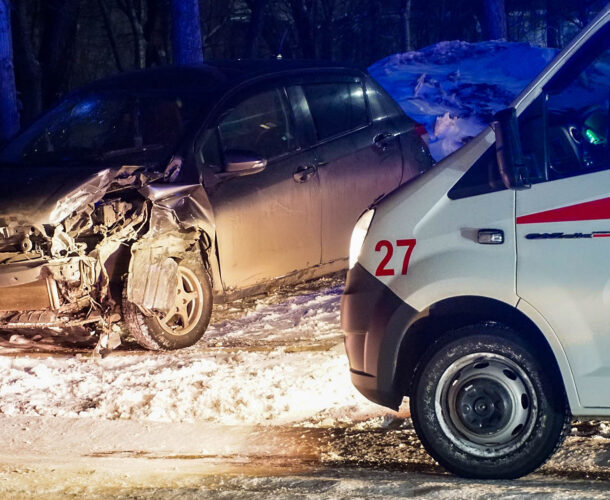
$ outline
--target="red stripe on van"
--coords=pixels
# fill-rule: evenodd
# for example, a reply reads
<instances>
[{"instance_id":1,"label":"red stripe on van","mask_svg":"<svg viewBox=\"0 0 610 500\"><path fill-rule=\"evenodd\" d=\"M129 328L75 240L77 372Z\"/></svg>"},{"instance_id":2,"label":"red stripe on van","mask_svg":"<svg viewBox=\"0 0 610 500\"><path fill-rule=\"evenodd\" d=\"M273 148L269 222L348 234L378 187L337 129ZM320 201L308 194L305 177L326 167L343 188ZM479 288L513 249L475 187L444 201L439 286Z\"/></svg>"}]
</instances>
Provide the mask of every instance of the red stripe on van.
<instances>
[{"instance_id":1,"label":"red stripe on van","mask_svg":"<svg viewBox=\"0 0 610 500\"><path fill-rule=\"evenodd\" d=\"M515 222L518 224L548 223L556 222L579 221L591 220L610 219L610 198L602 199L554 209L518 217Z\"/></svg>"}]
</instances>

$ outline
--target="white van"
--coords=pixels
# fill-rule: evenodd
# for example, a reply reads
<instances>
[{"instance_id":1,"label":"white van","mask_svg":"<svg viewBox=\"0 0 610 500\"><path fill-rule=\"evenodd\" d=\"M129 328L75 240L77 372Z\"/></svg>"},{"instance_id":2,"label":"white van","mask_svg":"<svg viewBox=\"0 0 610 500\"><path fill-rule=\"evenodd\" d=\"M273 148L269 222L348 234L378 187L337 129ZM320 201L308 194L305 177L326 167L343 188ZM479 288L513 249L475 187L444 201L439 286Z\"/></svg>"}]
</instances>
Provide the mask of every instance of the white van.
<instances>
[{"instance_id":1,"label":"white van","mask_svg":"<svg viewBox=\"0 0 610 500\"><path fill-rule=\"evenodd\" d=\"M414 427L428 452L444 467L461 476L481 478L515 478L533 471L552 455L569 432L571 417L610 417L610 153L608 125L610 90L610 7L606 6L591 24L529 85L508 109L497 114L495 124L419 178L393 192L362 215L353 231L348 279L341 305L343 330L353 383L369 400L397 409L404 396L409 396Z\"/></svg>"}]
</instances>

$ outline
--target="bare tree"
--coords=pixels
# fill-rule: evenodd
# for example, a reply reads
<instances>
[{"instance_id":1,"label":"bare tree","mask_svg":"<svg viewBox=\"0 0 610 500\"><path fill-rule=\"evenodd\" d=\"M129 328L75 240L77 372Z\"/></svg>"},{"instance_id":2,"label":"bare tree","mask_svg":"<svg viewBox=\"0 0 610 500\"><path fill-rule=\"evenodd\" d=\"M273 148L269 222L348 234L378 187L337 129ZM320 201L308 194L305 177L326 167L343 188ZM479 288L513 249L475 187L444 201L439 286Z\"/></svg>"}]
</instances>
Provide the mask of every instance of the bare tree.
<instances>
[{"instance_id":1,"label":"bare tree","mask_svg":"<svg viewBox=\"0 0 610 500\"><path fill-rule=\"evenodd\" d=\"M306 0L289 0L291 8L294 25L301 47L302 53L304 58L312 59L316 57L316 50L312 27L313 21L310 16L312 4L313 2Z\"/></svg>"},{"instance_id":2,"label":"bare tree","mask_svg":"<svg viewBox=\"0 0 610 500\"><path fill-rule=\"evenodd\" d=\"M43 30L40 48L39 60L42 68L43 88L43 106L48 106L56 100L66 89L73 59L72 55L77 28L78 14L80 0L46 0L43 4Z\"/></svg>"},{"instance_id":3,"label":"bare tree","mask_svg":"<svg viewBox=\"0 0 610 500\"><path fill-rule=\"evenodd\" d=\"M17 101L13 63L13 55L11 29L11 7L10 0L0 0L0 140L6 140L15 134L19 129L19 113L17 107Z\"/></svg>"},{"instance_id":4,"label":"bare tree","mask_svg":"<svg viewBox=\"0 0 610 500\"><path fill-rule=\"evenodd\" d=\"M255 54L258 41L262 32L264 17L264 11L267 0L252 0L250 3L251 16L246 35L245 46L245 58L252 58Z\"/></svg>"},{"instance_id":5,"label":"bare tree","mask_svg":"<svg viewBox=\"0 0 610 500\"><path fill-rule=\"evenodd\" d=\"M505 1L503 0L481 0L480 19L483 39L488 40L507 39L507 23Z\"/></svg>"},{"instance_id":6,"label":"bare tree","mask_svg":"<svg viewBox=\"0 0 610 500\"><path fill-rule=\"evenodd\" d=\"M118 6L128 18L130 24L134 42L134 67L138 69L142 69L146 67L146 59L147 45L144 30L144 13L143 2L140 0L117 0Z\"/></svg>"},{"instance_id":7,"label":"bare tree","mask_svg":"<svg viewBox=\"0 0 610 500\"><path fill-rule=\"evenodd\" d=\"M197 0L171 0L172 30L172 39L173 61L175 65L183 65L203 62L203 51L199 10L199 4Z\"/></svg>"},{"instance_id":8,"label":"bare tree","mask_svg":"<svg viewBox=\"0 0 610 500\"><path fill-rule=\"evenodd\" d=\"M559 7L557 4L556 0L546 0L546 36L547 46L557 48L561 47L561 37L559 13Z\"/></svg>"},{"instance_id":9,"label":"bare tree","mask_svg":"<svg viewBox=\"0 0 610 500\"><path fill-rule=\"evenodd\" d=\"M336 4L336 0L326 0L321 2L320 3L320 14L321 18L317 23L321 30L319 57L331 59L333 56L333 39L335 34L334 27L334 19L337 6Z\"/></svg>"},{"instance_id":10,"label":"bare tree","mask_svg":"<svg viewBox=\"0 0 610 500\"><path fill-rule=\"evenodd\" d=\"M117 70L121 72L124 70L119 49L112 23L110 9L105 0L98 0L98 4L101 12L104 23L104 27L108 38Z\"/></svg>"},{"instance_id":11,"label":"bare tree","mask_svg":"<svg viewBox=\"0 0 610 500\"><path fill-rule=\"evenodd\" d=\"M403 31L404 36L403 51L409 51L413 49L413 44L411 26L412 0L403 0L403 4L401 12L402 15L404 28Z\"/></svg>"},{"instance_id":12,"label":"bare tree","mask_svg":"<svg viewBox=\"0 0 610 500\"><path fill-rule=\"evenodd\" d=\"M24 126L32 122L42 111L42 71L33 45L31 32L27 18L26 2L18 1L13 7L13 32L14 52L15 72L19 85L21 106L21 124Z\"/></svg>"}]
</instances>

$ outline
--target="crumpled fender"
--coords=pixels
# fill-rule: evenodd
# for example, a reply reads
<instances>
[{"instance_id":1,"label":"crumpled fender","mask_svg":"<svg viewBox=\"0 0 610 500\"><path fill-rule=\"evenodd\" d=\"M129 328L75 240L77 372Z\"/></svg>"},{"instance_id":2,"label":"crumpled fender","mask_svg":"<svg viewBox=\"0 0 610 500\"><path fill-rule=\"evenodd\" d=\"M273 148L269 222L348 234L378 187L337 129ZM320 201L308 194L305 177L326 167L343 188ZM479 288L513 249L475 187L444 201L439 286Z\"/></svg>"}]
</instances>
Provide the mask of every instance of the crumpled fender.
<instances>
[{"instance_id":1,"label":"crumpled fender","mask_svg":"<svg viewBox=\"0 0 610 500\"><path fill-rule=\"evenodd\" d=\"M127 299L146 313L154 310L167 313L174 303L177 284L177 264L175 259L196 248L204 232L207 236L206 246L212 247L215 233L212 207L202 185L150 184L140 189L139 193L151 202L151 208L148 232L132 245L127 288Z\"/></svg>"},{"instance_id":2,"label":"crumpled fender","mask_svg":"<svg viewBox=\"0 0 610 500\"><path fill-rule=\"evenodd\" d=\"M213 210L206 192L201 184L178 185L176 184L150 184L140 188L139 193L152 202L153 207L163 208L171 211L175 214L177 223L184 228L191 227L196 228L207 233L210 238L213 238L215 233L215 223ZM163 228L156 228L160 230Z\"/></svg>"}]
</instances>

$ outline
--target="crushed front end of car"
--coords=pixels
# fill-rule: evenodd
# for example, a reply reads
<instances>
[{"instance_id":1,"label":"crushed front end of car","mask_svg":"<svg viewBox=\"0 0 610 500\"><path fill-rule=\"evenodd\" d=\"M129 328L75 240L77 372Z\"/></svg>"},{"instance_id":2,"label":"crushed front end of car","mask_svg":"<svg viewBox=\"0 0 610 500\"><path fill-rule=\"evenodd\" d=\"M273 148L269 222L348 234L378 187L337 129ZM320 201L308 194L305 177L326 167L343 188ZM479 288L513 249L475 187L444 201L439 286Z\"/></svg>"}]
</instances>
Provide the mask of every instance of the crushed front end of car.
<instances>
[{"instance_id":1,"label":"crushed front end of car","mask_svg":"<svg viewBox=\"0 0 610 500\"><path fill-rule=\"evenodd\" d=\"M64 186L54 191L54 178L32 187L35 193L25 194L20 187L27 183L27 169L18 174L13 195L3 197L0 219L0 330L70 337L81 340L95 336L101 341L97 348L114 348L131 328L122 328L124 302L128 301L142 315L151 317L167 315L176 301L179 262L193 254L203 269L201 252L206 252L212 241L200 230L210 212L202 185L186 186L167 183L167 173L136 166L123 166L99 171L72 182L73 187L66 189L67 179L60 179ZM174 321L167 331L174 332L181 325ZM45 187L55 194L40 196ZM19 211L11 212L9 206L17 206Z\"/></svg>"},{"instance_id":2,"label":"crushed front end of car","mask_svg":"<svg viewBox=\"0 0 610 500\"><path fill-rule=\"evenodd\" d=\"M104 331L120 319L120 306L112 292L110 276L119 262L122 247L135 240L148 220L149 205L133 188L151 179L143 173L136 173L138 167L124 167L119 169L105 169L90 176L64 194L54 203L37 203L29 197L32 206L23 213L7 213L5 209L0 217L0 329L22 331L43 331L61 334L79 333L85 327ZM46 186L35 186L41 190Z\"/></svg>"}]
</instances>

